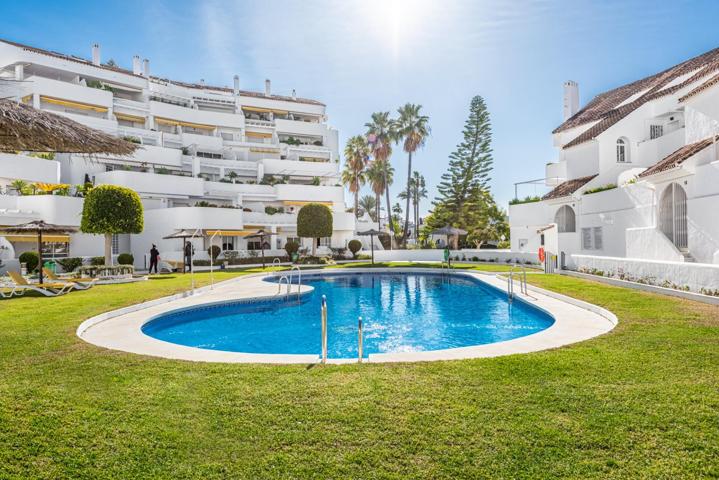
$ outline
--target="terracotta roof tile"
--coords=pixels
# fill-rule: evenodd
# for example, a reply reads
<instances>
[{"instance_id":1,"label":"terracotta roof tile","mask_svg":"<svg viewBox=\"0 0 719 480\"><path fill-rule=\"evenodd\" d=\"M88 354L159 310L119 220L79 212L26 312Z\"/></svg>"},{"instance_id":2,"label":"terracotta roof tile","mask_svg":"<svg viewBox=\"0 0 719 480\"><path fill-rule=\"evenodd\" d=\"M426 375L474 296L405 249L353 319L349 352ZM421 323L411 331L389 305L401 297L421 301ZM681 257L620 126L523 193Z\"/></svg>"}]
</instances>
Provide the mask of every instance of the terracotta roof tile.
<instances>
[{"instance_id":1,"label":"terracotta roof tile","mask_svg":"<svg viewBox=\"0 0 719 480\"><path fill-rule=\"evenodd\" d=\"M548 193L542 197L542 200L546 200L564 197L572 194L597 176L597 174L568 180L560 184Z\"/></svg>"},{"instance_id":2,"label":"terracotta roof tile","mask_svg":"<svg viewBox=\"0 0 719 480\"><path fill-rule=\"evenodd\" d=\"M680 98L679 101L680 103L685 101L689 98L697 94L718 83L719 83L719 74L712 77L708 80L692 90Z\"/></svg>"},{"instance_id":3,"label":"terracotta roof tile","mask_svg":"<svg viewBox=\"0 0 719 480\"><path fill-rule=\"evenodd\" d=\"M568 148L591 140L644 104L650 101L673 93L719 70L719 49L715 49L677 65L657 74L604 93L597 96L582 109L552 132L557 133L592 122L599 122L562 147ZM685 80L677 84L668 86L681 76L696 72ZM621 104L636 94L641 94L638 98L626 104Z\"/></svg>"},{"instance_id":4,"label":"terracotta roof tile","mask_svg":"<svg viewBox=\"0 0 719 480\"><path fill-rule=\"evenodd\" d=\"M672 169L679 166L685 161L714 143L719 137L709 137L709 138L690 144L683 146L660 161L639 174L639 177L644 177Z\"/></svg>"}]
</instances>

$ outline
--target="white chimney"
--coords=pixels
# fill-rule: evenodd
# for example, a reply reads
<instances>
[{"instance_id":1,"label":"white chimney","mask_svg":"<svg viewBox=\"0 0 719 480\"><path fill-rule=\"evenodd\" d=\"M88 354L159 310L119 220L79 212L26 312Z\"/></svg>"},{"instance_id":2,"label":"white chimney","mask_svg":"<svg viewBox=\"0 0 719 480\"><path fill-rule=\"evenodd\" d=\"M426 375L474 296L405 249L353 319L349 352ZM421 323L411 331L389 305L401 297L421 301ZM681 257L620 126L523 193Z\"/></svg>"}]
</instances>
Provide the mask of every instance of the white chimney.
<instances>
[{"instance_id":1,"label":"white chimney","mask_svg":"<svg viewBox=\"0 0 719 480\"><path fill-rule=\"evenodd\" d=\"M233 92L235 96L239 96L240 82L239 76L238 75L234 75L233 80Z\"/></svg>"},{"instance_id":2,"label":"white chimney","mask_svg":"<svg viewBox=\"0 0 719 480\"><path fill-rule=\"evenodd\" d=\"M134 55L132 59L132 68L133 74L138 75L142 75L142 67L140 58L138 55Z\"/></svg>"},{"instance_id":3,"label":"white chimney","mask_svg":"<svg viewBox=\"0 0 719 480\"><path fill-rule=\"evenodd\" d=\"M265 82L265 96L270 96L271 94L271 83L270 79L266 79Z\"/></svg>"},{"instance_id":4,"label":"white chimney","mask_svg":"<svg viewBox=\"0 0 719 480\"><path fill-rule=\"evenodd\" d=\"M19 63L15 65L15 80L18 81L23 81L24 79L24 64Z\"/></svg>"},{"instance_id":5,"label":"white chimney","mask_svg":"<svg viewBox=\"0 0 719 480\"><path fill-rule=\"evenodd\" d=\"M143 62L143 74L144 76L149 78L150 74L150 63L148 59L144 59Z\"/></svg>"},{"instance_id":6,"label":"white chimney","mask_svg":"<svg viewBox=\"0 0 719 480\"><path fill-rule=\"evenodd\" d=\"M100 65L101 61L100 48L99 44L95 43L92 47L92 63L95 65Z\"/></svg>"},{"instance_id":7,"label":"white chimney","mask_svg":"<svg viewBox=\"0 0 719 480\"><path fill-rule=\"evenodd\" d=\"M292 99L295 100L296 100L297 96L296 98L296 91L294 88L292 91Z\"/></svg>"},{"instance_id":8,"label":"white chimney","mask_svg":"<svg viewBox=\"0 0 719 480\"><path fill-rule=\"evenodd\" d=\"M578 83L572 80L564 82L563 109L563 120L566 121L575 114L576 114L579 109L579 98Z\"/></svg>"}]
</instances>

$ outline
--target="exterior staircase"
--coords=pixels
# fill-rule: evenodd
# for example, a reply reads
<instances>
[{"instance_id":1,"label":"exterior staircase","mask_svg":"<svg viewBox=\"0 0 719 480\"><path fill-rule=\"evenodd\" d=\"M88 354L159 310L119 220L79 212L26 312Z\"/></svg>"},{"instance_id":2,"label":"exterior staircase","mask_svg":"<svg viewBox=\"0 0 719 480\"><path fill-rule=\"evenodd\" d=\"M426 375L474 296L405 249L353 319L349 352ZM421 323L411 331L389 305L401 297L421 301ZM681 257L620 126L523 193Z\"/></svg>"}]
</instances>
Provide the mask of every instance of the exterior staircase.
<instances>
[{"instance_id":1,"label":"exterior staircase","mask_svg":"<svg viewBox=\"0 0 719 480\"><path fill-rule=\"evenodd\" d=\"M680 251L684 258L684 262L691 263L696 263L696 259L693 256L689 251L681 250Z\"/></svg>"}]
</instances>

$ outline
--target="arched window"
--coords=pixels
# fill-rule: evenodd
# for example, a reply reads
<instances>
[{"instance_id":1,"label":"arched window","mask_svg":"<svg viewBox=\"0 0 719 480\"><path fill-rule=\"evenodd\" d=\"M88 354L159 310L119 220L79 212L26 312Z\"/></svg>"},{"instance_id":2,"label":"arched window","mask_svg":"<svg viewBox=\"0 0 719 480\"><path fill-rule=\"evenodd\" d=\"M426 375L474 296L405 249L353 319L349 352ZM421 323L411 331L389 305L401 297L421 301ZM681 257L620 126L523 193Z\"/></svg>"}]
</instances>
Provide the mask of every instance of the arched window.
<instances>
[{"instance_id":1,"label":"arched window","mask_svg":"<svg viewBox=\"0 0 719 480\"><path fill-rule=\"evenodd\" d=\"M660 200L659 211L659 221L660 229L675 246L680 250L686 250L688 246L687 198L684 189L676 183L671 183L663 192Z\"/></svg>"},{"instance_id":2,"label":"arched window","mask_svg":"<svg viewBox=\"0 0 719 480\"><path fill-rule=\"evenodd\" d=\"M554 221L558 226L558 232L563 233L576 232L575 213L573 209L569 205L564 205L556 212Z\"/></svg>"},{"instance_id":3,"label":"arched window","mask_svg":"<svg viewBox=\"0 0 719 480\"><path fill-rule=\"evenodd\" d=\"M616 161L619 163L625 163L629 162L629 141L625 138L618 138L616 145Z\"/></svg>"}]
</instances>

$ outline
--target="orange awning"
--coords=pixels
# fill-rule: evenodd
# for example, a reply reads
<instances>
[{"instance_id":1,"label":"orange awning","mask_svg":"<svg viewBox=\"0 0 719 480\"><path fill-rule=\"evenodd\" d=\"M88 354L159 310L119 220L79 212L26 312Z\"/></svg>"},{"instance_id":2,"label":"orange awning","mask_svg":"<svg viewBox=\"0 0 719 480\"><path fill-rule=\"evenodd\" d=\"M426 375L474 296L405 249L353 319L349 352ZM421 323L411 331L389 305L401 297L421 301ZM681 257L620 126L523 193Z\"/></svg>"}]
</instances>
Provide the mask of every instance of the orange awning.
<instances>
[{"instance_id":1,"label":"orange awning","mask_svg":"<svg viewBox=\"0 0 719 480\"><path fill-rule=\"evenodd\" d=\"M41 95L40 97L41 101L53 104L79 109L86 110L90 110L101 113L107 112L108 108L106 107L90 104L60 99L58 98Z\"/></svg>"}]
</instances>

